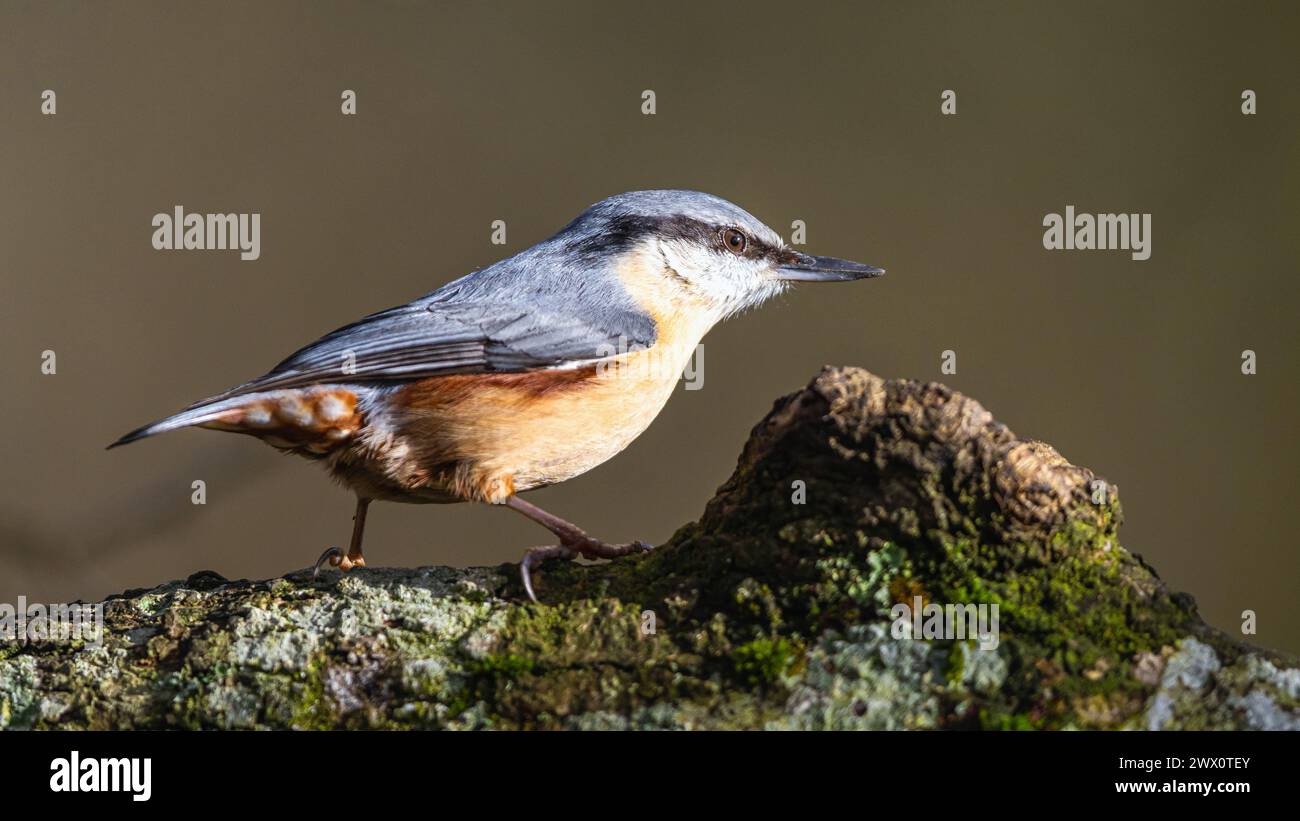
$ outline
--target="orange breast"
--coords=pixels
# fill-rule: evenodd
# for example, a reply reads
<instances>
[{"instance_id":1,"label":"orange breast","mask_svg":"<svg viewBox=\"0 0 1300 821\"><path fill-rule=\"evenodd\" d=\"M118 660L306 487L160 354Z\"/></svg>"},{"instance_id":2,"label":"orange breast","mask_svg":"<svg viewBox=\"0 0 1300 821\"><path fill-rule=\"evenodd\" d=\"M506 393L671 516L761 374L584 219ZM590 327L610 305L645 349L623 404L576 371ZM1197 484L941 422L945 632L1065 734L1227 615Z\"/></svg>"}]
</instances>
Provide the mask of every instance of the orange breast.
<instances>
[{"instance_id":1,"label":"orange breast","mask_svg":"<svg viewBox=\"0 0 1300 821\"><path fill-rule=\"evenodd\" d=\"M588 470L618 453L646 428L663 407L676 381L677 370L668 375L637 371L649 358L645 352L612 362L572 369L539 371L522 374L465 375L423 379L393 393L389 410L396 440L404 445L402 485L443 487L460 497L498 503L515 492L564 481Z\"/></svg>"}]
</instances>

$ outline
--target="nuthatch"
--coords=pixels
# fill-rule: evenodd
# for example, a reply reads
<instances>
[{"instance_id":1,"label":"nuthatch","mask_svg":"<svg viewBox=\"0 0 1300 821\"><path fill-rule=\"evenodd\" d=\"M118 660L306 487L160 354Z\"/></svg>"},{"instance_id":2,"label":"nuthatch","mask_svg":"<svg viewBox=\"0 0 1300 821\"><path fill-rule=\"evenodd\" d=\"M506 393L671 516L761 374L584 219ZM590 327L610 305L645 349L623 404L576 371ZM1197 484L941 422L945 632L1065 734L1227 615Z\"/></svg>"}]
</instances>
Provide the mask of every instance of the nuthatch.
<instances>
[{"instance_id":1,"label":"nuthatch","mask_svg":"<svg viewBox=\"0 0 1300 821\"><path fill-rule=\"evenodd\" d=\"M519 494L576 477L619 453L656 418L700 340L715 323L784 291L788 282L856 280L884 273L873 266L795 251L771 229L731 202L699 192L665 190L623 193L594 204L551 238L404 305L374 313L299 350L264 375L123 436L109 448L173 429L192 426L250 434L279 449L319 461L358 498L349 551L331 548L317 560L346 570L363 564L362 533L371 500L417 503L483 502L508 506L552 531L560 544L529 549L520 566L525 589L535 601L530 570L547 558L611 558L650 548L643 543L609 544L520 498Z\"/></svg>"}]
</instances>

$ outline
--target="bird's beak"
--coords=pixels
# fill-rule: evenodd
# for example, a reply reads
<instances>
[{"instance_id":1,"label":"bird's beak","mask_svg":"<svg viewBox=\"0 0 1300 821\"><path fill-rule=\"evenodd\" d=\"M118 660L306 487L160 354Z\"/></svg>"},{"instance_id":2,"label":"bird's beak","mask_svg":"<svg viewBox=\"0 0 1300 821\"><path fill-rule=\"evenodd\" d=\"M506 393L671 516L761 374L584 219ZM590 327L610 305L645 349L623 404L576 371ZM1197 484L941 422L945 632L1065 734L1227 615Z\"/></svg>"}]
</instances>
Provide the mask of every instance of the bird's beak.
<instances>
[{"instance_id":1,"label":"bird's beak","mask_svg":"<svg viewBox=\"0 0 1300 821\"><path fill-rule=\"evenodd\" d=\"M792 251L793 257L784 262L778 269L778 279L785 281L813 282L848 281L881 276L885 273L884 269L852 261L829 257L816 256Z\"/></svg>"}]
</instances>

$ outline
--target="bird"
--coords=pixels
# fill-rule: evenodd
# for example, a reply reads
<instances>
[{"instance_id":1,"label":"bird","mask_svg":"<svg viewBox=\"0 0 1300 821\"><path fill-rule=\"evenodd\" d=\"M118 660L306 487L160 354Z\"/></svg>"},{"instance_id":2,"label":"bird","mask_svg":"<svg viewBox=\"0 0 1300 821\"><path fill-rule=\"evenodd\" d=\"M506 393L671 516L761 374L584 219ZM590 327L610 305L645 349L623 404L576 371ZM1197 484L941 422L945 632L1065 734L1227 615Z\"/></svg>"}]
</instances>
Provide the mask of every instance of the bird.
<instances>
[{"instance_id":1,"label":"bird","mask_svg":"<svg viewBox=\"0 0 1300 821\"><path fill-rule=\"evenodd\" d=\"M408 303L370 314L299 349L265 374L121 436L109 449L188 426L247 434L284 451L316 461L357 497L349 550L331 547L315 562L313 575L327 565L344 571L366 564L361 543L370 502L429 503L479 502L510 508L548 529L559 543L526 550L519 570L527 596L536 602L532 571L550 559L611 559L651 549L645 542L610 544L521 498L521 494L570 480L613 458L645 430L662 410L701 339L717 323L779 295L793 283L850 281L881 276L883 268L801 252L744 209L716 195L687 190L645 190L613 195L588 207L554 235L517 254L468 274Z\"/></svg>"}]
</instances>

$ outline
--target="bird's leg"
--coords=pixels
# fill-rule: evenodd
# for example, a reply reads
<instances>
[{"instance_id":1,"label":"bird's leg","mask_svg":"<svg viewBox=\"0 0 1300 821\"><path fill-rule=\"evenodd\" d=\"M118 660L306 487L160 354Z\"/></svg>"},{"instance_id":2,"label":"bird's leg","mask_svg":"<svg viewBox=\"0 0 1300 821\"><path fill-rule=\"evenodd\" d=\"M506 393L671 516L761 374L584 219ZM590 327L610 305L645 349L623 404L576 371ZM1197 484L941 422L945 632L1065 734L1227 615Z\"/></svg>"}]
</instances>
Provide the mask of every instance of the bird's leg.
<instances>
[{"instance_id":1,"label":"bird's leg","mask_svg":"<svg viewBox=\"0 0 1300 821\"><path fill-rule=\"evenodd\" d=\"M370 501L369 499L359 497L354 515L354 527L348 553L340 563L340 567L345 570L353 566L364 566L365 562L362 549L362 541L367 512Z\"/></svg>"},{"instance_id":2,"label":"bird's leg","mask_svg":"<svg viewBox=\"0 0 1300 821\"><path fill-rule=\"evenodd\" d=\"M345 556L338 547L332 547L324 551L314 566L313 577L318 576L320 570L326 563L345 571L349 570L356 566L364 566L365 562L362 550L362 541L367 510L371 499L358 497L356 510L354 516L354 527L349 549Z\"/></svg>"},{"instance_id":3,"label":"bird's leg","mask_svg":"<svg viewBox=\"0 0 1300 821\"><path fill-rule=\"evenodd\" d=\"M651 545L638 541L626 544L610 544L593 538L577 526L515 496L510 496L504 504L545 527L560 539L560 545L529 548L521 563L521 576L527 593L532 601L537 601L532 585L531 570L551 558L571 559L578 555L591 559L610 559L652 549Z\"/></svg>"}]
</instances>

